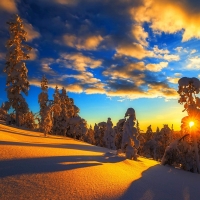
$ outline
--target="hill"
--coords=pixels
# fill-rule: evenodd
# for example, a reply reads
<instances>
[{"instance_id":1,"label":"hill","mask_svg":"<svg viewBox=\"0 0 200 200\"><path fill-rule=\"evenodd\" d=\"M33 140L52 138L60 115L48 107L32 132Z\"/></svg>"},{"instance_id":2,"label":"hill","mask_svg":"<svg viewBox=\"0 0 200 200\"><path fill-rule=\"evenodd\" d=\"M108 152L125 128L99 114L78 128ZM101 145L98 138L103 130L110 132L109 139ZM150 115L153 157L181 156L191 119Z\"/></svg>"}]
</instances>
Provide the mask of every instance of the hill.
<instances>
[{"instance_id":1,"label":"hill","mask_svg":"<svg viewBox=\"0 0 200 200\"><path fill-rule=\"evenodd\" d=\"M42 133L34 132L0 124L0 200L25 199L57 199L78 200L103 199L148 200L177 200L198 200L200 196L199 184L200 182L200 175L165 166L161 166L158 162L140 157L137 161L129 160L125 159L123 155L117 157L116 152L108 149L90 145L86 143L69 138L52 136L44 137Z\"/></svg>"}]
</instances>

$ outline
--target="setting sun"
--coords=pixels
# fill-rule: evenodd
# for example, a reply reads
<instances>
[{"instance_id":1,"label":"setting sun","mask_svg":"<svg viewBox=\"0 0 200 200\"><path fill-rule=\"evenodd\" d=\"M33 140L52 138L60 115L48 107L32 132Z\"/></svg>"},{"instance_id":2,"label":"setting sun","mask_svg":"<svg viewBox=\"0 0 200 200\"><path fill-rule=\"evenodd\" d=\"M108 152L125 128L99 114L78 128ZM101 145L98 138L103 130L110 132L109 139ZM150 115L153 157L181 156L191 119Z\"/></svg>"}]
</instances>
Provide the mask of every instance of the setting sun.
<instances>
[{"instance_id":1,"label":"setting sun","mask_svg":"<svg viewBox=\"0 0 200 200\"><path fill-rule=\"evenodd\" d=\"M192 121L190 122L189 123L190 128L191 127L194 126L194 122Z\"/></svg>"}]
</instances>

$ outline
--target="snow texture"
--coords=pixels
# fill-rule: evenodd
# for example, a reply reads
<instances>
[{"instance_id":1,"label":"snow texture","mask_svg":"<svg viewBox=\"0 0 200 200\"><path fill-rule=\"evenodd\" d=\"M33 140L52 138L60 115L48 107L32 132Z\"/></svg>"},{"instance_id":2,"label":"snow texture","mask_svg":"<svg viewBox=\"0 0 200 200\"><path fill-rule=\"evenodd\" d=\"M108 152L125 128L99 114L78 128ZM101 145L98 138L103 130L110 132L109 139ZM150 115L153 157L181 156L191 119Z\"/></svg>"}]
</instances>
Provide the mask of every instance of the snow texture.
<instances>
[{"instance_id":1,"label":"snow texture","mask_svg":"<svg viewBox=\"0 0 200 200\"><path fill-rule=\"evenodd\" d=\"M29 131L3 125L0 125L0 200L23 199L36 200L34 199L71 200L137 200L141 199L154 200L167 200L171 199L176 200L199 200L200 192L199 187L200 175L180 170L167 166L162 166L156 161L139 157L138 161L128 160L123 156L117 156L116 151L90 145L86 143L69 138L54 136L43 137L43 133Z\"/></svg>"}]
</instances>

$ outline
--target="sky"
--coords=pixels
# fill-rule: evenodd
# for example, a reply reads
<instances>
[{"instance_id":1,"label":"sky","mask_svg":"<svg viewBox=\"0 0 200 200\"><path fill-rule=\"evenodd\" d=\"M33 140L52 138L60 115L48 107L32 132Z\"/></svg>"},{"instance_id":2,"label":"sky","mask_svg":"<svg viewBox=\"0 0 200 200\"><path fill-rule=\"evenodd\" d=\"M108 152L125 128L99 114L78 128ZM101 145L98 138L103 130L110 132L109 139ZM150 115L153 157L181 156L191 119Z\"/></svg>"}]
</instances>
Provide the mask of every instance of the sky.
<instances>
[{"instance_id":1,"label":"sky","mask_svg":"<svg viewBox=\"0 0 200 200\"><path fill-rule=\"evenodd\" d=\"M119 119L123 118L126 111L130 106L136 110L136 117L142 130L146 131L148 125L152 125L153 130L163 127L163 124L173 125L175 130L180 130L181 118L188 114L182 112L183 106L178 103L178 80L183 76L200 78L200 44L200 0L75 0L0 0L0 7L0 104L8 100L5 89L6 75L3 71L7 49L4 45L9 38L8 26L6 22L12 20L15 14L19 14L24 23L24 27L27 32L27 44L33 48L30 54L30 60L26 61L30 86L29 94L26 98L30 109L34 112L39 112L38 96L41 90L39 85L44 74L49 82L49 98L53 99L52 95L57 84L59 88L65 87L68 92L68 96L74 99L75 104L80 108L80 116L90 124L106 121L109 116L115 125Z\"/></svg>"}]
</instances>

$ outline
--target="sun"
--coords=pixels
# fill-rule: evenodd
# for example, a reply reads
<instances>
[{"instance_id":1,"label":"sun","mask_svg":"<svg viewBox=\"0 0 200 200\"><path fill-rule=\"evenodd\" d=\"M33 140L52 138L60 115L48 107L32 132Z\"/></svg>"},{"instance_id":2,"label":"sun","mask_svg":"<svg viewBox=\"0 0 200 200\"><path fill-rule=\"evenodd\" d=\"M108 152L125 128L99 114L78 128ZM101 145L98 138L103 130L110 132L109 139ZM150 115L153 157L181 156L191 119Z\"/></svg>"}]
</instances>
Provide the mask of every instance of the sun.
<instances>
[{"instance_id":1,"label":"sun","mask_svg":"<svg viewBox=\"0 0 200 200\"><path fill-rule=\"evenodd\" d=\"M194 127L194 122L193 121L189 122L190 129L193 125Z\"/></svg>"}]
</instances>

